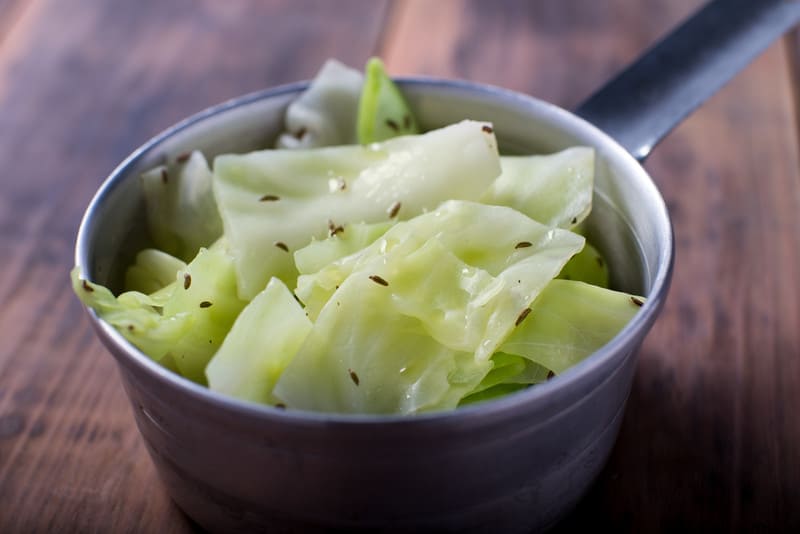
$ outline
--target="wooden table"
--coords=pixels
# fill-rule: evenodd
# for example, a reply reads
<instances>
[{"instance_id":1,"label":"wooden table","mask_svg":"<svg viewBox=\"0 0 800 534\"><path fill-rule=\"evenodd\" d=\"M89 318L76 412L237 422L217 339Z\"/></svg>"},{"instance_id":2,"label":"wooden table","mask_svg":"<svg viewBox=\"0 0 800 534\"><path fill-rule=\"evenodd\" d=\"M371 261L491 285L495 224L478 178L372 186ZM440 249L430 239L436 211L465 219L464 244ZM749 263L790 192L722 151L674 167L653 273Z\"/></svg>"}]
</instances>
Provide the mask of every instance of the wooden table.
<instances>
[{"instance_id":1,"label":"wooden table","mask_svg":"<svg viewBox=\"0 0 800 534\"><path fill-rule=\"evenodd\" d=\"M457 77L509 87L571 108L702 2L698 0L383 1L43 0L0 0L0 451L0 532L187 532L196 529L169 500L139 438L112 359L96 339L68 283L77 226L91 195L116 163L146 139L184 116L236 95L313 75L328 56L360 67L371 54L382 55L391 73ZM793 39L777 43L665 140L646 164L667 200L676 231L677 251L673 287L662 316L644 345L619 441L599 481L560 529L609 527L615 531L798 531L800 520L800 188L797 133L798 47Z\"/></svg>"}]
</instances>

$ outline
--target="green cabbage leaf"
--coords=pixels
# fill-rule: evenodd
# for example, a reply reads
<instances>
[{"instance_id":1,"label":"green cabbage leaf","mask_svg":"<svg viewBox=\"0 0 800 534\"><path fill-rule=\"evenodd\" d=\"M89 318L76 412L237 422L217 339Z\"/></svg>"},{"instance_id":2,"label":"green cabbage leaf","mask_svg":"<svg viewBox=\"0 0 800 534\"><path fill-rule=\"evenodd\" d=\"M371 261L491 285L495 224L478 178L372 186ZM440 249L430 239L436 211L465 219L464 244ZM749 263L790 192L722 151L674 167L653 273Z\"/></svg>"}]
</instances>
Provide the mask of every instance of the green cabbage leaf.
<instances>
[{"instance_id":1,"label":"green cabbage leaf","mask_svg":"<svg viewBox=\"0 0 800 534\"><path fill-rule=\"evenodd\" d=\"M403 220L436 208L442 202L449 199L477 200L501 172L495 136L484 129L484 123L471 121L462 122L420 135L400 137L367 146L347 146L310 149L258 151L242 155L219 155L214 162L214 191L235 262L240 298L250 300L264 287L272 276L279 277L288 287L293 287L298 273L290 253L307 245L313 239L340 232L351 222L380 222L392 219Z\"/></svg>"}]
</instances>

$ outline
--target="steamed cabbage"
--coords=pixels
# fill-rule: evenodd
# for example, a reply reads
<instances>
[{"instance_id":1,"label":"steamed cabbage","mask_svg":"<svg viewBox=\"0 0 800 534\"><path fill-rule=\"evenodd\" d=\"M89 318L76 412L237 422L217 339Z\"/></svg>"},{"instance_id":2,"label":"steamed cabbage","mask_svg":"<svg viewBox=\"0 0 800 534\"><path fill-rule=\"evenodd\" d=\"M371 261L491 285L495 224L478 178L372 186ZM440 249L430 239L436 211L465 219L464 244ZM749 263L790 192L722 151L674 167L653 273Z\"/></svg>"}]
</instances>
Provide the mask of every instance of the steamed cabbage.
<instances>
[{"instance_id":1,"label":"steamed cabbage","mask_svg":"<svg viewBox=\"0 0 800 534\"><path fill-rule=\"evenodd\" d=\"M477 386L491 368L491 356L541 290L549 283L571 256L583 246L583 238L568 231L546 227L509 208L450 200L434 211L398 224L363 251L342 259L334 270L339 278L326 277L328 296L313 303L322 307L318 311L305 301L314 325L308 339L280 378L274 393L289 406L313 410L349 412L400 413L456 407L463 396ZM523 238L534 244L530 247L514 248ZM354 388L351 372L358 374L360 383Z\"/></svg>"},{"instance_id":2,"label":"steamed cabbage","mask_svg":"<svg viewBox=\"0 0 800 534\"><path fill-rule=\"evenodd\" d=\"M585 219L591 209L594 173L594 150L587 147L572 147L557 153L546 155L518 156L501 156L502 174L495 180L484 194L481 200L487 203L509 206L545 224L563 228L573 228Z\"/></svg>"},{"instance_id":3,"label":"steamed cabbage","mask_svg":"<svg viewBox=\"0 0 800 534\"><path fill-rule=\"evenodd\" d=\"M193 151L189 154L181 156L172 163L159 166L143 174L141 178L149 231L155 245L160 250L168 253L184 261L190 261L201 247L207 247L222 235L222 224L212 190L212 176L207 161L201 152Z\"/></svg>"},{"instance_id":4,"label":"steamed cabbage","mask_svg":"<svg viewBox=\"0 0 800 534\"><path fill-rule=\"evenodd\" d=\"M382 141L398 136L416 134L420 133L416 120L400 90L386 73L382 62L377 58L371 58L366 65L366 77L360 98L357 129L358 143L365 144Z\"/></svg>"},{"instance_id":5,"label":"steamed cabbage","mask_svg":"<svg viewBox=\"0 0 800 534\"><path fill-rule=\"evenodd\" d=\"M477 200L501 172L495 137L483 128L485 123L464 121L420 136L405 136L367 146L347 146L291 150L265 150L247 154L218 156L214 162L214 191L235 262L240 297L249 300L263 288L273 275L293 288L297 274L291 253L313 240L336 232L350 222L375 222L406 219L437 207L440 202L450 199Z\"/></svg>"},{"instance_id":6,"label":"steamed cabbage","mask_svg":"<svg viewBox=\"0 0 800 534\"><path fill-rule=\"evenodd\" d=\"M288 288L278 278L272 278L265 288L252 300L237 318L221 346L205 370L210 389L255 402L274 404L279 401L272 395L272 389L286 367L305 340L312 326L301 307Z\"/></svg>"},{"instance_id":7,"label":"steamed cabbage","mask_svg":"<svg viewBox=\"0 0 800 534\"><path fill-rule=\"evenodd\" d=\"M285 132L278 137L276 148L306 148L352 144L356 143L356 123L360 97L364 78L362 73L332 59L325 63L306 91L288 106L285 117Z\"/></svg>"},{"instance_id":8,"label":"steamed cabbage","mask_svg":"<svg viewBox=\"0 0 800 534\"><path fill-rule=\"evenodd\" d=\"M304 94L289 105L276 149L218 156L210 169L200 151L174 159L141 176L151 247L139 252L127 271L120 295L82 278L80 266L72 271L73 288L81 300L140 350L169 369L221 393L245 400L293 409L343 413L408 414L449 409L506 395L557 376L609 342L633 318L644 299L608 289L609 270L600 253L580 235L581 224L591 210L595 155L591 148L575 147L550 155L500 156L491 124L467 120L418 136L415 114L376 58L363 74L333 61L327 63Z\"/></svg>"},{"instance_id":9,"label":"steamed cabbage","mask_svg":"<svg viewBox=\"0 0 800 534\"><path fill-rule=\"evenodd\" d=\"M124 337L156 361L168 356L182 375L199 383L206 383L205 367L222 343L231 326L246 302L238 298L233 261L224 243L220 241L208 249L202 248L189 264L175 272L171 283L148 295L135 291L126 291L116 297L107 289L99 285L80 279L78 267L72 271L73 288L82 301L119 330Z\"/></svg>"},{"instance_id":10,"label":"steamed cabbage","mask_svg":"<svg viewBox=\"0 0 800 534\"><path fill-rule=\"evenodd\" d=\"M634 317L642 302L631 295L602 288L578 281L568 280L553 280L534 302L527 320L504 341L499 350L505 353L519 355L559 374L576 364L611 340Z\"/></svg>"}]
</instances>

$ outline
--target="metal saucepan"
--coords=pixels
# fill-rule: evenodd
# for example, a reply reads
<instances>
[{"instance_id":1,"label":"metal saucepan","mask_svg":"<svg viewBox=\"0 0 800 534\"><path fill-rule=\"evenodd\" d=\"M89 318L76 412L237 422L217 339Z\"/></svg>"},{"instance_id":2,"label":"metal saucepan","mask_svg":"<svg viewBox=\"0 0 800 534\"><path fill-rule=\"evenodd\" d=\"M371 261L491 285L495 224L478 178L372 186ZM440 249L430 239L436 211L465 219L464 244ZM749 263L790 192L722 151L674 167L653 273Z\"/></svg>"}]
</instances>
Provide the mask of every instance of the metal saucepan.
<instances>
[{"instance_id":1,"label":"metal saucepan","mask_svg":"<svg viewBox=\"0 0 800 534\"><path fill-rule=\"evenodd\" d=\"M615 287L649 297L632 322L600 351L551 381L495 401L450 412L408 417L348 416L286 411L239 401L212 392L166 370L132 346L110 326L91 314L94 327L116 360L143 439L174 501L199 524L213 531L265 530L306 532L374 528L393 531L450 530L525 532L550 526L576 504L602 468L615 441L634 373L636 352L662 306L669 286L673 257L673 240L669 215L660 194L640 163L663 135L800 17L798 2L733 0L713 2L573 113L531 97L488 86L448 80L404 79L399 82L424 128L436 128L468 117L493 121L502 149L547 153L577 144L597 148L596 196L588 236L609 259ZM201 112L150 140L113 171L90 203L78 235L76 257L85 278L114 287L146 234L138 176L164 159L198 147L208 155L262 148L279 132L285 107L307 86L303 82L249 95Z\"/></svg>"}]
</instances>

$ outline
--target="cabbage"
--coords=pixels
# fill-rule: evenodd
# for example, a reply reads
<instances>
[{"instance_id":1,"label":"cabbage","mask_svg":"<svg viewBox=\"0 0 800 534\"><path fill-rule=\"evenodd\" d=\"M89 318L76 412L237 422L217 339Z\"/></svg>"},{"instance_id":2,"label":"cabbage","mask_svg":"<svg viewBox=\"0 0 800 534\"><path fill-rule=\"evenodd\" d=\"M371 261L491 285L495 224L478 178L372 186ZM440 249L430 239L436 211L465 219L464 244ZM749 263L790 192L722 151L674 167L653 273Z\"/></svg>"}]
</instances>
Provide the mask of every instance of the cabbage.
<instances>
[{"instance_id":1,"label":"cabbage","mask_svg":"<svg viewBox=\"0 0 800 534\"><path fill-rule=\"evenodd\" d=\"M609 287L609 277L608 266L602 255L591 244L587 242L584 247L579 253L572 257L559 274L558 278L570 280L582 281L597 286L605 288Z\"/></svg>"},{"instance_id":2,"label":"cabbage","mask_svg":"<svg viewBox=\"0 0 800 534\"><path fill-rule=\"evenodd\" d=\"M453 285L466 285L477 299L463 311L462 322L457 322L459 312L441 322L434 317L427 318L432 335L466 340L462 342L450 341L464 350L472 350L476 338L502 324L501 329L492 339L505 335L520 313L583 245L585 239L569 231L546 227L510 208L463 201L447 201L434 211L397 224L376 241L358 253L337 260L316 273L299 277L296 294L306 306L310 319L315 320L323 305L329 301L339 285L354 272L369 269L376 261L387 265L391 258L409 255L433 238L464 265L465 272L447 271L442 267L426 271L412 270L415 264L406 264L407 272L401 270L391 275L406 278L420 277L434 291L447 295ZM436 305L423 299L416 314L425 314ZM480 349L482 359L488 357L495 345L488 343ZM458 294L458 287L452 287L453 294Z\"/></svg>"},{"instance_id":3,"label":"cabbage","mask_svg":"<svg viewBox=\"0 0 800 534\"><path fill-rule=\"evenodd\" d=\"M357 128L358 142L365 144L386 140L401 135L418 134L420 131L416 121L404 97L398 88L385 72L383 64L380 59L373 57L366 64L366 77L360 99Z\"/></svg>"},{"instance_id":4,"label":"cabbage","mask_svg":"<svg viewBox=\"0 0 800 534\"><path fill-rule=\"evenodd\" d=\"M265 287L271 276L276 276L290 287L294 287L297 274L291 252L308 244L312 239L339 232L350 222L381 222L391 218L406 219L435 208L443 201L451 199L478 199L501 171L494 134L485 131L483 122L464 121L423 135L400 137L366 147L348 146L301 150L265 150L242 155L220 155L214 161L214 191L235 262L240 297L249 300Z\"/></svg>"},{"instance_id":5,"label":"cabbage","mask_svg":"<svg viewBox=\"0 0 800 534\"><path fill-rule=\"evenodd\" d=\"M209 361L221 344L236 318L247 302L238 298L233 258L226 249L225 243L222 242L209 249L201 249L197 256L183 271L179 271L175 289L168 300L164 303L163 312L166 317L187 312L192 318L192 328L173 345L169 351L182 375L203 385L206 381L204 370Z\"/></svg>"},{"instance_id":6,"label":"cabbage","mask_svg":"<svg viewBox=\"0 0 800 534\"><path fill-rule=\"evenodd\" d=\"M474 395L493 388L499 385L511 385L526 386L546 381L552 373L549 369L521 356L500 352L496 352L491 359L493 366L491 370L484 378L467 396L475 400Z\"/></svg>"},{"instance_id":7,"label":"cabbage","mask_svg":"<svg viewBox=\"0 0 800 534\"><path fill-rule=\"evenodd\" d=\"M453 408L484 379L494 365L490 359L497 348L524 316L525 311L541 290L583 245L583 238L571 232L546 227L510 208L450 200L434 211L394 226L370 246L321 270L322 289L305 304L314 324L307 340L278 381L273 393L290 407L311 410L368 413L404 413ZM315 275L307 275L303 279L315 284ZM518 247L522 241L530 246Z\"/></svg>"},{"instance_id":8,"label":"cabbage","mask_svg":"<svg viewBox=\"0 0 800 534\"><path fill-rule=\"evenodd\" d=\"M493 368L481 382L461 401L460 405L490 400L547 380L586 358L611 340L633 316L640 305L644 302L643 298L590 285L583 282L563 280L552 280L533 303L529 315L513 332L492 357Z\"/></svg>"},{"instance_id":9,"label":"cabbage","mask_svg":"<svg viewBox=\"0 0 800 534\"><path fill-rule=\"evenodd\" d=\"M186 268L186 263L159 249L149 248L139 252L136 256L134 264L127 269L125 277L125 289L129 291L136 291L148 294L153 293L173 283L176 279L177 272Z\"/></svg>"},{"instance_id":10,"label":"cabbage","mask_svg":"<svg viewBox=\"0 0 800 534\"><path fill-rule=\"evenodd\" d=\"M306 246L294 252L294 259L297 270L302 274L307 274L316 272L339 259L358 252L372 243L384 234L394 223L390 221L375 223L354 223L346 225L346 231L338 232L328 238L320 240L314 240Z\"/></svg>"},{"instance_id":11,"label":"cabbage","mask_svg":"<svg viewBox=\"0 0 800 534\"><path fill-rule=\"evenodd\" d=\"M644 299L607 289L608 271L602 256L577 233L591 208L595 154L591 148L575 147L547 156L499 156L491 125L467 120L423 135L409 135L419 128L404 98L377 59L371 59L365 76L336 62L327 62L307 91L287 108L286 131L276 143L281 149L216 157L213 174L199 151L141 176L149 228L155 248L142 250L125 274L125 292L116 297L107 289L82 279L76 266L71 284L81 300L137 347L169 369L222 393L251 401L304 410L347 413L408 414L449 409L510 394L563 372L609 342L635 314Z\"/></svg>"},{"instance_id":12,"label":"cabbage","mask_svg":"<svg viewBox=\"0 0 800 534\"><path fill-rule=\"evenodd\" d=\"M278 380L274 392L289 408L346 413L398 413L407 414L430 410L454 408L465 393L473 389L491 367L491 362L476 360L471 353L450 348L438 342L429 335L425 324L417 318L399 313L392 298L393 294L365 276L353 276L346 281L315 323L305 343Z\"/></svg>"},{"instance_id":13,"label":"cabbage","mask_svg":"<svg viewBox=\"0 0 800 534\"><path fill-rule=\"evenodd\" d=\"M156 248L185 261L190 261L201 247L208 247L222 235L222 224L212 190L212 176L204 156L198 151L192 151L187 160L182 157L168 165L161 165L145 173L141 176L148 226L152 238Z\"/></svg>"},{"instance_id":14,"label":"cabbage","mask_svg":"<svg viewBox=\"0 0 800 534\"><path fill-rule=\"evenodd\" d=\"M286 133L279 136L276 144L277 148L306 148L352 144L356 143L356 120L364 77L359 71L346 66L335 60L328 60L316 76L306 91L288 106L285 117Z\"/></svg>"},{"instance_id":15,"label":"cabbage","mask_svg":"<svg viewBox=\"0 0 800 534\"><path fill-rule=\"evenodd\" d=\"M156 298L137 292L129 292L116 297L107 288L84 279L80 277L80 266L75 266L70 273L73 290L83 304L92 309L106 322L114 327L130 342L153 359L157 361L163 358L173 344L190 330L192 323L190 314L178 314L166 317L159 312L165 302L165 298Z\"/></svg>"},{"instance_id":16,"label":"cabbage","mask_svg":"<svg viewBox=\"0 0 800 534\"><path fill-rule=\"evenodd\" d=\"M285 131L278 138L275 148L313 148L361 143L366 144L385 140L396 136L420 133L417 123L402 94L386 73L379 58L371 58L365 67L366 75L335 60L328 60L319 71L307 89L288 106L285 117Z\"/></svg>"},{"instance_id":17,"label":"cabbage","mask_svg":"<svg viewBox=\"0 0 800 534\"><path fill-rule=\"evenodd\" d=\"M551 282L533 303L529 316L504 342L498 349L502 352L521 356L558 374L579 362L610 341L634 316L643 302L643 298L595 286L582 282L556 279Z\"/></svg>"},{"instance_id":18,"label":"cabbage","mask_svg":"<svg viewBox=\"0 0 800 534\"><path fill-rule=\"evenodd\" d=\"M319 315L304 345L289 364L276 385L274 392L289 408L342 413L398 413L407 414L438 409L454 408L462 397L476 386L491 367L489 360L477 360L472 353L445 345L430 335L430 326L422 319L406 313L404 309L426 299L438 297L424 278L388 278L390 286L384 286L369 278L369 269L352 275L345 280ZM443 257L444 248L434 243L409 257L395 257L402 265L396 265L398 272L405 267L412 267L415 273L429 268ZM439 309L432 309L429 316L446 313L447 303L441 303ZM462 295L457 295L452 299L456 305ZM460 266L451 255L448 260Z\"/></svg>"},{"instance_id":19,"label":"cabbage","mask_svg":"<svg viewBox=\"0 0 800 534\"><path fill-rule=\"evenodd\" d=\"M237 316L246 303L237 297L235 276L232 259L227 252L224 242L219 242L209 249L201 249L194 260L176 273L172 283L149 295L134 291L128 291L116 297L106 288L81 279L78 266L71 272L74 291L84 303L96 311L101 318L116 328L132 343L156 361L168 356L182 375L199 383L205 383L204 368L219 347Z\"/></svg>"},{"instance_id":20,"label":"cabbage","mask_svg":"<svg viewBox=\"0 0 800 534\"><path fill-rule=\"evenodd\" d=\"M205 371L210 389L242 399L269 404L277 403L272 394L272 388L288 363L302 344L311 329L311 323L288 288L276 278L272 278L265 289L248 304L237 318L222 345L207 366Z\"/></svg>"},{"instance_id":21,"label":"cabbage","mask_svg":"<svg viewBox=\"0 0 800 534\"><path fill-rule=\"evenodd\" d=\"M595 149L585 147L572 147L551 155L515 156L501 156L502 174L491 185L480 200L486 203L509 206L544 224L564 228L572 228L581 222L591 210L594 176Z\"/></svg>"}]
</instances>

